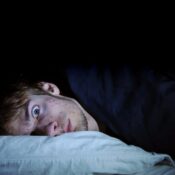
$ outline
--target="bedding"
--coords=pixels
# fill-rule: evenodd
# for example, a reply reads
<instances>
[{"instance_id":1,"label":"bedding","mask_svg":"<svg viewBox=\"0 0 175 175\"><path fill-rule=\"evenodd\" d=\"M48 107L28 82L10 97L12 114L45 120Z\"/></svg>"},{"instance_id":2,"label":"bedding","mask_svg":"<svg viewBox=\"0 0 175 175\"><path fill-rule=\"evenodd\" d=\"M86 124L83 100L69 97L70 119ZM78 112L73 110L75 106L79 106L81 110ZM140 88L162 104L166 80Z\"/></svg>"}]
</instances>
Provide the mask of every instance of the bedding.
<instances>
[{"instance_id":1,"label":"bedding","mask_svg":"<svg viewBox=\"0 0 175 175\"><path fill-rule=\"evenodd\" d=\"M136 174L140 175L144 174L148 175L159 174L173 175L175 174L175 166L173 161L169 155L163 154L158 154L151 152L147 152L140 148L132 145L128 145L120 140L97 131L81 131L79 132L67 133L60 136L53 137L45 136L0 136L0 175L14 174L19 175L33 174L38 175L53 175L57 174L62 175L84 175L99 174L103 175L112 174Z\"/></svg>"},{"instance_id":2,"label":"bedding","mask_svg":"<svg viewBox=\"0 0 175 175\"><path fill-rule=\"evenodd\" d=\"M117 63L114 65L108 65L107 63L104 65L94 65L92 64L84 66L80 65L70 65L66 70L67 79L76 98L83 106L96 120L101 122L111 129L116 136L127 143L136 145L146 150L169 154L175 159L175 126L174 128L175 120L175 78L163 72L159 72L147 66L119 65Z\"/></svg>"}]
</instances>

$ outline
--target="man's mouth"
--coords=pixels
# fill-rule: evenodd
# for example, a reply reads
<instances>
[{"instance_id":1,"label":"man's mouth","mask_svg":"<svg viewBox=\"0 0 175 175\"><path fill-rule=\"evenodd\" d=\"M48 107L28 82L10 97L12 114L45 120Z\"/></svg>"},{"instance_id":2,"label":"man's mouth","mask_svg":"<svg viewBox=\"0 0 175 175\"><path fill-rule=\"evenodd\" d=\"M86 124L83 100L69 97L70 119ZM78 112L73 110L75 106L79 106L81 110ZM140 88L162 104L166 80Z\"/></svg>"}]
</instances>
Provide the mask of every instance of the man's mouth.
<instances>
[{"instance_id":1,"label":"man's mouth","mask_svg":"<svg viewBox=\"0 0 175 175\"><path fill-rule=\"evenodd\" d=\"M70 120L71 119L68 119L64 128L64 132L66 133L69 132L73 132L74 130L72 126L72 124Z\"/></svg>"}]
</instances>

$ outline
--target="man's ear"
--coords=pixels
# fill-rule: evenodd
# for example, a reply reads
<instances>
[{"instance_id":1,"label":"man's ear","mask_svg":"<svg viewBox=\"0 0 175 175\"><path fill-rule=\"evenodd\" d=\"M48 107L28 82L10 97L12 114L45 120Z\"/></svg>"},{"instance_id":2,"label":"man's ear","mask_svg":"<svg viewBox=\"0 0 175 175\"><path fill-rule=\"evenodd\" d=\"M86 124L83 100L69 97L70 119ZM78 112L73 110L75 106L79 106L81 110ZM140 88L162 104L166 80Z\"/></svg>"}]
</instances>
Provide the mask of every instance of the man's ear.
<instances>
[{"instance_id":1,"label":"man's ear","mask_svg":"<svg viewBox=\"0 0 175 175\"><path fill-rule=\"evenodd\" d=\"M47 92L51 94L56 96L60 95L60 90L59 89L55 84L46 82L40 82L39 84L42 89Z\"/></svg>"}]
</instances>

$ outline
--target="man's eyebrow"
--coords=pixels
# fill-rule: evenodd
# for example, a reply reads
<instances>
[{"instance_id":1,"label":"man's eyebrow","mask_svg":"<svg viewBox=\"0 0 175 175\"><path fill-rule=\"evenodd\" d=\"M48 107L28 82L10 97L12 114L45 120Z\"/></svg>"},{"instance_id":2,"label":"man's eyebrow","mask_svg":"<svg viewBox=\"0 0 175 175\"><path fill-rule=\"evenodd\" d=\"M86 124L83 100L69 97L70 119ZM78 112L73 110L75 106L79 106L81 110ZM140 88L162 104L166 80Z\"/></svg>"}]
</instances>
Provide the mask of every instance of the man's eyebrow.
<instances>
[{"instance_id":1,"label":"man's eyebrow","mask_svg":"<svg viewBox=\"0 0 175 175\"><path fill-rule=\"evenodd\" d=\"M25 119L27 122L30 118L29 109L29 105L31 101L32 100L28 100L25 104L24 106L25 112Z\"/></svg>"}]
</instances>

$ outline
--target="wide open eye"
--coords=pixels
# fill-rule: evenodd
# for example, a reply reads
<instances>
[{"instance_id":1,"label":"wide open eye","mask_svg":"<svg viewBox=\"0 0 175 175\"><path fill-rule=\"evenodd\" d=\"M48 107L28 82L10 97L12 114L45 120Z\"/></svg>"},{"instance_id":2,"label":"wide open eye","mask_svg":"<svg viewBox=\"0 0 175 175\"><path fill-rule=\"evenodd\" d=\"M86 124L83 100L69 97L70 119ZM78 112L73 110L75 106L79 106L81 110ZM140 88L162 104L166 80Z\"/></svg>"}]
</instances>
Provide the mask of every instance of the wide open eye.
<instances>
[{"instance_id":1,"label":"wide open eye","mask_svg":"<svg viewBox=\"0 0 175 175\"><path fill-rule=\"evenodd\" d=\"M34 105L36 106L33 106L32 111L32 115L35 119L36 118L39 116L40 112L40 107L38 105Z\"/></svg>"}]
</instances>

